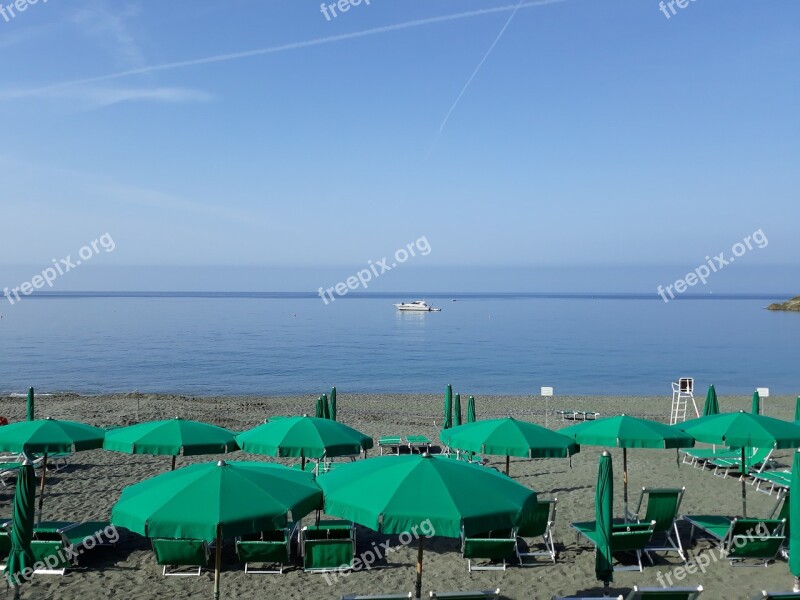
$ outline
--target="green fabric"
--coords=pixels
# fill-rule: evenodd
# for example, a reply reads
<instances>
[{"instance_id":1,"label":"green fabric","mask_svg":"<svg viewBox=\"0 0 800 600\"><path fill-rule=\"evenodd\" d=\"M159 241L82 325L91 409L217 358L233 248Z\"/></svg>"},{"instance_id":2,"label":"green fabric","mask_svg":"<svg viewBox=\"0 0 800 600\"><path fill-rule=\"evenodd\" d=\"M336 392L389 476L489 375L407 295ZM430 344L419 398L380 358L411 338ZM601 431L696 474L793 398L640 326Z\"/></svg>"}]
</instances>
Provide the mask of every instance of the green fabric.
<instances>
[{"instance_id":1,"label":"green fabric","mask_svg":"<svg viewBox=\"0 0 800 600\"><path fill-rule=\"evenodd\" d=\"M748 447L784 449L800 447L800 426L793 423L765 416L741 411L737 413L724 413L694 419L672 426L685 432L701 442L724 445L737 448Z\"/></svg>"},{"instance_id":2,"label":"green fabric","mask_svg":"<svg viewBox=\"0 0 800 600\"><path fill-rule=\"evenodd\" d=\"M0 428L0 451L32 454L52 453L78 451L95 449L102 447L105 430L76 422L50 419L37 420L17 422Z\"/></svg>"},{"instance_id":3,"label":"green fabric","mask_svg":"<svg viewBox=\"0 0 800 600\"><path fill-rule=\"evenodd\" d=\"M467 411L467 423L473 423L477 420L475 410L475 400L473 396L469 396L468 400ZM799 403L800 402L800 398L798 398Z\"/></svg>"},{"instance_id":4,"label":"green fabric","mask_svg":"<svg viewBox=\"0 0 800 600\"><path fill-rule=\"evenodd\" d=\"M322 396L319 396L316 402L315 413L315 417L320 419L324 418L324 410L322 402Z\"/></svg>"},{"instance_id":5,"label":"green fabric","mask_svg":"<svg viewBox=\"0 0 800 600\"><path fill-rule=\"evenodd\" d=\"M336 388L335 386L331 388L330 401L330 417L332 421L337 421L337 405Z\"/></svg>"},{"instance_id":6,"label":"green fabric","mask_svg":"<svg viewBox=\"0 0 800 600\"><path fill-rule=\"evenodd\" d=\"M473 559L500 560L510 560L515 556L516 546L516 538L502 539L479 538L465 538L462 553L463 558Z\"/></svg>"},{"instance_id":7,"label":"green fabric","mask_svg":"<svg viewBox=\"0 0 800 600\"><path fill-rule=\"evenodd\" d=\"M35 499L35 493L36 479L33 466L29 463L19 469L12 508L11 548L7 562L5 574L9 581L16 581L18 577L20 584L23 580L20 576L26 568L33 568L35 559L31 545L34 527Z\"/></svg>"},{"instance_id":8,"label":"green fabric","mask_svg":"<svg viewBox=\"0 0 800 600\"><path fill-rule=\"evenodd\" d=\"M789 523L800 524L800 451L794 453L791 475L791 480L789 496L790 509ZM793 576L800 577L800 526L796 526L789 529L789 569Z\"/></svg>"},{"instance_id":9,"label":"green fabric","mask_svg":"<svg viewBox=\"0 0 800 600\"><path fill-rule=\"evenodd\" d=\"M753 395L752 400L751 410L752 414L759 415L760 413L760 397L758 391L756 390Z\"/></svg>"},{"instance_id":10,"label":"green fabric","mask_svg":"<svg viewBox=\"0 0 800 600\"><path fill-rule=\"evenodd\" d=\"M329 400L327 394L322 394L322 400L323 418L330 420L330 411Z\"/></svg>"},{"instance_id":11,"label":"green fabric","mask_svg":"<svg viewBox=\"0 0 800 600\"><path fill-rule=\"evenodd\" d=\"M225 453L239 449L234 434L226 429L200 422L177 418L167 420L148 422L107 431L103 445L103 449L134 454L184 456Z\"/></svg>"},{"instance_id":12,"label":"green fabric","mask_svg":"<svg viewBox=\"0 0 800 600\"><path fill-rule=\"evenodd\" d=\"M26 421L33 421L35 418L35 410L34 388L30 387L28 391L27 399L26 412Z\"/></svg>"},{"instance_id":13,"label":"green fabric","mask_svg":"<svg viewBox=\"0 0 800 600\"><path fill-rule=\"evenodd\" d=\"M462 425L462 418L461 401L460 394L456 393L454 401L454 426L458 426Z\"/></svg>"},{"instance_id":14,"label":"green fabric","mask_svg":"<svg viewBox=\"0 0 800 600\"><path fill-rule=\"evenodd\" d=\"M440 437L441 441L451 448L490 455L511 456L533 458L567 457L578 452L580 448L573 438L532 423L508 417L470 423L441 432Z\"/></svg>"},{"instance_id":15,"label":"green fabric","mask_svg":"<svg viewBox=\"0 0 800 600\"><path fill-rule=\"evenodd\" d=\"M156 558L157 564L161 566L192 566L207 567L209 562L209 557L206 544L202 540L188 539L153 539L152 543Z\"/></svg>"},{"instance_id":16,"label":"green fabric","mask_svg":"<svg viewBox=\"0 0 800 600\"><path fill-rule=\"evenodd\" d=\"M162 474L124 489L120 499L112 509L111 523L149 537L178 538L192 538L210 541L216 538L217 526L221 524L223 537L233 537L259 531L284 527L287 523L287 512L291 511L293 520L297 520L321 506L322 495L311 474L278 465L252 462L221 462L196 464Z\"/></svg>"},{"instance_id":17,"label":"green fabric","mask_svg":"<svg viewBox=\"0 0 800 600\"><path fill-rule=\"evenodd\" d=\"M795 413L794 421L800 421L800 396L798 396L796 400Z\"/></svg>"},{"instance_id":18,"label":"green fabric","mask_svg":"<svg viewBox=\"0 0 800 600\"><path fill-rule=\"evenodd\" d=\"M613 570L611 542L613 517L613 467L610 454L605 452L600 456L595 499L596 545L595 566L596 578L607 585L613 581Z\"/></svg>"},{"instance_id":19,"label":"green fabric","mask_svg":"<svg viewBox=\"0 0 800 600\"><path fill-rule=\"evenodd\" d=\"M291 562L289 551L289 541L285 539L281 541L239 540L236 544L237 553L240 561L247 563L257 563L261 562L266 563L272 562L279 563L287 563Z\"/></svg>"},{"instance_id":20,"label":"green fabric","mask_svg":"<svg viewBox=\"0 0 800 600\"><path fill-rule=\"evenodd\" d=\"M703 411L703 416L706 416L714 414L719 414L719 407L718 400L716 392L714 385L710 385L708 389L707 395L704 406Z\"/></svg>"},{"instance_id":21,"label":"green fabric","mask_svg":"<svg viewBox=\"0 0 800 600\"><path fill-rule=\"evenodd\" d=\"M691 447L695 444L691 436L673 427L657 422L628 416L624 415L588 421L562 429L558 432L573 438L580 444L622 448L653 448L658 449Z\"/></svg>"},{"instance_id":22,"label":"green fabric","mask_svg":"<svg viewBox=\"0 0 800 600\"><path fill-rule=\"evenodd\" d=\"M416 454L379 457L347 464L337 470L318 477L317 481L325 495L325 513L348 519L387 534L397 534L410 531L428 520L437 537L460 538L462 525L467 536L487 531L514 527L519 523L523 514L533 509L537 502L535 492L492 469L456 460Z\"/></svg>"},{"instance_id":23,"label":"green fabric","mask_svg":"<svg viewBox=\"0 0 800 600\"><path fill-rule=\"evenodd\" d=\"M444 418L443 425L442 429L448 429L453 426L452 415L452 387L449 383L446 389L444 403Z\"/></svg>"},{"instance_id":24,"label":"green fabric","mask_svg":"<svg viewBox=\"0 0 800 600\"><path fill-rule=\"evenodd\" d=\"M236 439L243 451L267 456L316 458L352 455L373 447L373 439L344 424L327 419L303 416L270 421L238 435Z\"/></svg>"},{"instance_id":25,"label":"green fabric","mask_svg":"<svg viewBox=\"0 0 800 600\"><path fill-rule=\"evenodd\" d=\"M319 539L306 541L304 545L304 568L308 570L323 569L335 569L345 566L352 566L355 552L354 540L350 539Z\"/></svg>"}]
</instances>

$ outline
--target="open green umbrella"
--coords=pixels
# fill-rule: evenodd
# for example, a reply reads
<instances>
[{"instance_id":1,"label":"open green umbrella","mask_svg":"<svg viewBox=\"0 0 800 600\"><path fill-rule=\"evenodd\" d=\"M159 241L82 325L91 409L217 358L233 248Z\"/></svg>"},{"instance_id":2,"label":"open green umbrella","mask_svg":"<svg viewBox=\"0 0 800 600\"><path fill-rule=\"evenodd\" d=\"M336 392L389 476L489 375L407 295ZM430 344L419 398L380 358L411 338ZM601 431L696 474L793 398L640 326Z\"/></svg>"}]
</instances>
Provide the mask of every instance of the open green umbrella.
<instances>
[{"instance_id":1,"label":"open green umbrella","mask_svg":"<svg viewBox=\"0 0 800 600\"><path fill-rule=\"evenodd\" d=\"M460 394L456 392L454 402L454 426L456 427L462 425L462 418L461 401Z\"/></svg>"},{"instance_id":2,"label":"open green umbrella","mask_svg":"<svg viewBox=\"0 0 800 600\"><path fill-rule=\"evenodd\" d=\"M179 455L188 456L225 453L239 449L234 433L223 428L200 422L177 418L143 423L108 431L104 438L103 449L132 454L161 455L172 456L172 470L175 470L175 458Z\"/></svg>"},{"instance_id":3,"label":"open green umbrella","mask_svg":"<svg viewBox=\"0 0 800 600\"><path fill-rule=\"evenodd\" d=\"M320 419L324 418L324 414L323 401L321 394L316 401L315 412L315 417Z\"/></svg>"},{"instance_id":4,"label":"open green umbrella","mask_svg":"<svg viewBox=\"0 0 800 600\"><path fill-rule=\"evenodd\" d=\"M789 567L791 574L795 577L794 592L800 592L800 526L796 525L800 522L800 451L796 451L794 454L791 476L789 494L790 509L789 522L794 524L795 526L789 528Z\"/></svg>"},{"instance_id":5,"label":"open green umbrella","mask_svg":"<svg viewBox=\"0 0 800 600\"><path fill-rule=\"evenodd\" d=\"M336 388L335 386L331 388L330 399L330 417L332 421L337 421L337 405Z\"/></svg>"},{"instance_id":6,"label":"open green umbrella","mask_svg":"<svg viewBox=\"0 0 800 600\"><path fill-rule=\"evenodd\" d=\"M613 466L609 451L603 451L599 463L595 502L595 517L597 536L598 540L595 557L595 568L596 578L604 582L604 588L608 587L609 583L613 581L613 568L611 544L613 516Z\"/></svg>"},{"instance_id":7,"label":"open green umbrella","mask_svg":"<svg viewBox=\"0 0 800 600\"><path fill-rule=\"evenodd\" d=\"M623 448L623 481L625 518L628 518L628 485L627 448L642 448L663 449L692 447L695 439L679 430L659 422L624 415L588 421L562 429L558 432L573 438L582 445L592 445Z\"/></svg>"},{"instance_id":8,"label":"open green umbrella","mask_svg":"<svg viewBox=\"0 0 800 600\"><path fill-rule=\"evenodd\" d=\"M12 511L12 520L10 536L11 540L11 547L6 565L5 575L9 583L15 587L22 582L20 578L26 569L32 569L35 561L31 548L31 542L33 537L35 504L35 484L36 480L32 463L26 459L18 473Z\"/></svg>"},{"instance_id":9,"label":"open green umbrella","mask_svg":"<svg viewBox=\"0 0 800 600\"><path fill-rule=\"evenodd\" d=\"M215 598L219 598L219 581L223 538L231 538L286 526L290 519L297 521L312 511L321 508L322 495L311 474L279 465L251 462L228 462L220 461L192 465L160 475L123 489L120 499L112 508L111 521L115 526L122 527L148 537L185 538L216 540L215 583Z\"/></svg>"},{"instance_id":10,"label":"open green umbrella","mask_svg":"<svg viewBox=\"0 0 800 600\"><path fill-rule=\"evenodd\" d=\"M13 452L27 454L43 454L39 503L39 519L41 519L48 454L57 453L65 453L102 448L105 430L76 422L48 419L24 421L5 426L0 428L0 452Z\"/></svg>"},{"instance_id":11,"label":"open green umbrella","mask_svg":"<svg viewBox=\"0 0 800 600\"><path fill-rule=\"evenodd\" d=\"M720 414L719 405L715 387L713 384L709 386L703 410L702 416L706 416L714 414Z\"/></svg>"},{"instance_id":12,"label":"open green umbrella","mask_svg":"<svg viewBox=\"0 0 800 600\"><path fill-rule=\"evenodd\" d=\"M35 409L34 387L30 387L28 391L27 399L26 412L26 421L33 421L35 417Z\"/></svg>"},{"instance_id":13,"label":"open green umbrella","mask_svg":"<svg viewBox=\"0 0 800 600\"><path fill-rule=\"evenodd\" d=\"M795 415L794 421L800 421L800 396L798 396L796 400Z\"/></svg>"},{"instance_id":14,"label":"open green umbrella","mask_svg":"<svg viewBox=\"0 0 800 600\"><path fill-rule=\"evenodd\" d=\"M351 520L371 529L388 534L409 532L417 528L432 530L430 536L460 538L463 532L468 536L492 530L513 528L518 524L522 515L533 508L537 502L535 492L492 469L443 457L433 457L426 453L421 455L384 456L347 464L318 478L318 482L324 493L324 508L326 513ZM424 537L419 536L416 597L420 599Z\"/></svg>"},{"instance_id":15,"label":"open green umbrella","mask_svg":"<svg viewBox=\"0 0 800 600\"><path fill-rule=\"evenodd\" d=\"M352 455L364 452L373 447L372 438L339 422L307 416L286 418L267 422L237 436L237 442L243 451L256 454L280 457L300 457L304 467L306 458L322 459L331 457Z\"/></svg>"},{"instance_id":16,"label":"open green umbrella","mask_svg":"<svg viewBox=\"0 0 800 600\"><path fill-rule=\"evenodd\" d=\"M752 399L751 410L752 414L758 415L761 414L760 407L760 397L758 391L756 390L753 395Z\"/></svg>"},{"instance_id":17,"label":"open green umbrella","mask_svg":"<svg viewBox=\"0 0 800 600\"><path fill-rule=\"evenodd\" d=\"M746 471L745 447L784 449L800 447L800 425L766 416L741 411L737 413L725 413L698 418L674 425L673 427L684 431L699 441L724 445L734 448L742 448L742 469ZM743 476L741 480L742 508L742 516L746 518L746 482Z\"/></svg>"},{"instance_id":18,"label":"open green umbrella","mask_svg":"<svg viewBox=\"0 0 800 600\"><path fill-rule=\"evenodd\" d=\"M452 417L452 387L449 383L446 389L444 401L444 419L442 429L448 429L453 426Z\"/></svg>"},{"instance_id":19,"label":"open green umbrella","mask_svg":"<svg viewBox=\"0 0 800 600\"><path fill-rule=\"evenodd\" d=\"M489 455L506 456L506 474L509 475L509 457L540 458L569 457L581 449L573 438L535 424L508 417L470 423L444 431L440 435L442 442L451 448Z\"/></svg>"},{"instance_id":20,"label":"open green umbrella","mask_svg":"<svg viewBox=\"0 0 800 600\"><path fill-rule=\"evenodd\" d=\"M472 423L476 422L475 404L475 400L473 396L469 396L468 400L467 411L467 423ZM797 399L800 401L800 398Z\"/></svg>"}]
</instances>

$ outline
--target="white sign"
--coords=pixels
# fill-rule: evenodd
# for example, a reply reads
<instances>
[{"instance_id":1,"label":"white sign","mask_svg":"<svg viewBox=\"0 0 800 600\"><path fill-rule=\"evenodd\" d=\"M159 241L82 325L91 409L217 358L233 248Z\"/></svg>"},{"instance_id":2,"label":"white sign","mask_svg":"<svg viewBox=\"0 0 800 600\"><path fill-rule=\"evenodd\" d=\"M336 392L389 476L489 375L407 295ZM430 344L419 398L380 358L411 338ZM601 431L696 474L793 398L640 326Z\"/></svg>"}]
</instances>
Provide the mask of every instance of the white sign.
<instances>
[{"instance_id":1,"label":"white sign","mask_svg":"<svg viewBox=\"0 0 800 600\"><path fill-rule=\"evenodd\" d=\"M758 392L760 398L765 398L769 397L769 388L764 387L760 387L755 390Z\"/></svg>"},{"instance_id":2,"label":"white sign","mask_svg":"<svg viewBox=\"0 0 800 600\"><path fill-rule=\"evenodd\" d=\"M545 397L549 397L553 396L553 387L541 387L541 396Z\"/></svg>"}]
</instances>

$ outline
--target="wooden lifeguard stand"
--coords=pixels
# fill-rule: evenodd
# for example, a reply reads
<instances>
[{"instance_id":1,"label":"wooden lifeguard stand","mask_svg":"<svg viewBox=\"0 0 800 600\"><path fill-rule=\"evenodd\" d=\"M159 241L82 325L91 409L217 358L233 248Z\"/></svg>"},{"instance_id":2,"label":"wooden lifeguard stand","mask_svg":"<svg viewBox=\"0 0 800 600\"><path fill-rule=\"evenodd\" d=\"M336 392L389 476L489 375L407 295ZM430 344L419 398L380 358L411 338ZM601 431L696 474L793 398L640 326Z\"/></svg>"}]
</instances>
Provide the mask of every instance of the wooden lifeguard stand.
<instances>
[{"instance_id":1,"label":"wooden lifeguard stand","mask_svg":"<svg viewBox=\"0 0 800 600\"><path fill-rule=\"evenodd\" d=\"M686 377L682 377L676 382L672 382L672 402L670 418L670 424L672 425L676 423L685 421L689 400L691 400L696 416L699 417L699 411L697 407L693 393L693 389L694 383L693 378Z\"/></svg>"}]
</instances>

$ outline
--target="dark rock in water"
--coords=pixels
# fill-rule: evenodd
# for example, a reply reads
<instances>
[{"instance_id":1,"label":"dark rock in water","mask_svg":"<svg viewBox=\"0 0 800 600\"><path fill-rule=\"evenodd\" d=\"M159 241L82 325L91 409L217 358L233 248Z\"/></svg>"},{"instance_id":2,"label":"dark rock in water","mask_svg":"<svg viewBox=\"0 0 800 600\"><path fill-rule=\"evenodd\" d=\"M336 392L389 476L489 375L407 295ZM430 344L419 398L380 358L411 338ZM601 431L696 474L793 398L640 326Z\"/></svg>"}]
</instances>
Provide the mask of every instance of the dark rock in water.
<instances>
[{"instance_id":1,"label":"dark rock in water","mask_svg":"<svg viewBox=\"0 0 800 600\"><path fill-rule=\"evenodd\" d=\"M768 310L793 311L800 311L800 295L784 303L774 303L768 306Z\"/></svg>"}]
</instances>

